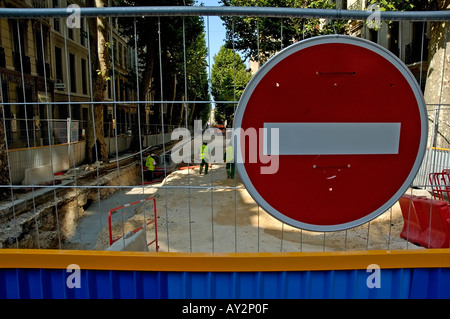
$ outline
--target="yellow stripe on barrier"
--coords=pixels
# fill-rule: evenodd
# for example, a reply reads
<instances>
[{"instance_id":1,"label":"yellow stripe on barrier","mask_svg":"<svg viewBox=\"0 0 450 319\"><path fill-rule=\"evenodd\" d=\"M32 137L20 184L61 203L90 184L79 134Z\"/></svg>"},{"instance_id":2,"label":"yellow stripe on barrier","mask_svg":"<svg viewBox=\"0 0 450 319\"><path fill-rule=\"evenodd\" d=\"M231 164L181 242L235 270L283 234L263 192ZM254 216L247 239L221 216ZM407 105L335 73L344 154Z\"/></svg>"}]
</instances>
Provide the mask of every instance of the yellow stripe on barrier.
<instances>
[{"instance_id":1,"label":"yellow stripe on barrier","mask_svg":"<svg viewBox=\"0 0 450 319\"><path fill-rule=\"evenodd\" d=\"M9 152L22 151L27 150L38 149L45 148L49 148L48 144L43 146L35 146L31 147L21 148L10 149ZM56 147L70 144L68 143L61 143L59 144L52 144L52 147ZM83 142L83 140L79 141L75 141L70 143L71 144L77 144Z\"/></svg>"},{"instance_id":2,"label":"yellow stripe on barrier","mask_svg":"<svg viewBox=\"0 0 450 319\"><path fill-rule=\"evenodd\" d=\"M369 264L376 264L383 268L429 268L450 267L450 249L412 250L390 250L323 252L264 253L171 253L92 251L60 250L10 249L0 249L0 268L9 268L64 269L71 264L77 264L82 269L146 271L186 271L197 272L201 271L224 272L277 271L339 270L352 269L366 269Z\"/></svg>"},{"instance_id":3,"label":"yellow stripe on barrier","mask_svg":"<svg viewBox=\"0 0 450 319\"><path fill-rule=\"evenodd\" d=\"M446 151L450 151L450 149L437 147L427 147L427 149L438 150Z\"/></svg>"}]
</instances>

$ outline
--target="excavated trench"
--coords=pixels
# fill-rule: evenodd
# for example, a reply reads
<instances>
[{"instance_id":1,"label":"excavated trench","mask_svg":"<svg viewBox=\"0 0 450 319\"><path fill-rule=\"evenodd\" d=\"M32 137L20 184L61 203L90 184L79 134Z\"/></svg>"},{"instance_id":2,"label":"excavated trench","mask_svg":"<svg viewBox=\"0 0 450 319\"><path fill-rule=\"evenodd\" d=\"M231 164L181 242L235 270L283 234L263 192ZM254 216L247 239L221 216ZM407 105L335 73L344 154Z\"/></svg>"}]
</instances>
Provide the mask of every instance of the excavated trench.
<instances>
[{"instance_id":1,"label":"excavated trench","mask_svg":"<svg viewBox=\"0 0 450 319\"><path fill-rule=\"evenodd\" d=\"M84 216L84 212L92 203L106 198L119 189L117 188L96 188L95 186L135 185L140 182L141 176L139 163L134 158L120 164L120 185L117 164L103 164L99 167L97 180L97 171L93 165L86 165L76 168L76 178L74 168L58 177L57 184L65 186L52 188L28 189L19 189L13 190L14 201L7 202L0 205L0 248L42 248L53 249L62 247L66 238L74 231L79 219ZM69 187L71 186L84 186L82 187Z\"/></svg>"},{"instance_id":2,"label":"excavated trench","mask_svg":"<svg viewBox=\"0 0 450 319\"><path fill-rule=\"evenodd\" d=\"M96 186L122 186L139 185L142 181L140 161L140 155L136 154L133 156L129 156L122 160L106 163L100 163L98 170L96 165L84 165L71 169L63 174L55 177L55 186L31 189L21 188L13 188L11 197L5 201L0 202L0 248L29 248L52 249L65 248L66 239L71 237L75 231L80 219L85 216L85 211L92 205L107 198L120 189L112 187L99 188ZM162 153L161 148L156 146L151 150L158 155ZM166 146L166 151L171 148Z\"/></svg>"}]
</instances>

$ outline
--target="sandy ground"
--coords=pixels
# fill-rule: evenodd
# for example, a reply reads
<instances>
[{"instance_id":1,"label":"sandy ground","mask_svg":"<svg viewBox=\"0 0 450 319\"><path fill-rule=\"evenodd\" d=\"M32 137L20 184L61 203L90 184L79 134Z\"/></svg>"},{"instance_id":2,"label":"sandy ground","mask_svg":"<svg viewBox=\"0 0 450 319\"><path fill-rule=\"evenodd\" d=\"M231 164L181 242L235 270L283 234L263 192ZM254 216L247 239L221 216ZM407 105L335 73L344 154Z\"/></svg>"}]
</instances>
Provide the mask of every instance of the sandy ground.
<instances>
[{"instance_id":1,"label":"sandy ground","mask_svg":"<svg viewBox=\"0 0 450 319\"><path fill-rule=\"evenodd\" d=\"M101 213L95 213L97 203L93 204L92 213L81 220L77 233L72 241L83 243L85 249L104 249L109 246L107 218L110 209L140 199L155 196L157 204L157 226L160 251L181 252L281 252L386 249L422 249L406 241L399 236L403 223L400 207L398 203L379 217L364 225L345 231L326 233L313 232L297 229L285 224L270 216L257 205L245 189L238 175L234 180L226 179L225 164L214 164L208 175L199 175L198 168L187 170L178 170L169 175L163 183L131 189L123 189L101 203ZM144 221L144 214L147 221L151 219L153 212L153 201L149 201L129 207L115 214L113 221L113 235L117 237L142 225ZM154 224L147 226L147 241L155 239ZM148 250L155 251L155 245L151 245ZM170 188L159 188L162 184ZM192 186L187 188L179 186ZM211 185L217 188L211 189Z\"/></svg>"}]
</instances>

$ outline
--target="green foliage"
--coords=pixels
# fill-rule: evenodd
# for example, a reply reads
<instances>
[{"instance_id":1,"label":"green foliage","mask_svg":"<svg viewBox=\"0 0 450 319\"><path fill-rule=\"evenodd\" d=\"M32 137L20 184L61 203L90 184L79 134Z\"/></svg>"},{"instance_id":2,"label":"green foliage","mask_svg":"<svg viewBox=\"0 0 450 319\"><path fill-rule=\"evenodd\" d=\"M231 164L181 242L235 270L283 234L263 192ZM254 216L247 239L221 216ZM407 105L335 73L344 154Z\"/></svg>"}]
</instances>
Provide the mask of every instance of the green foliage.
<instances>
[{"instance_id":1,"label":"green foliage","mask_svg":"<svg viewBox=\"0 0 450 319\"><path fill-rule=\"evenodd\" d=\"M380 11L409 11L413 9L414 7L411 0L369 0L368 5L372 4L376 4L380 7Z\"/></svg>"},{"instance_id":2,"label":"green foliage","mask_svg":"<svg viewBox=\"0 0 450 319\"><path fill-rule=\"evenodd\" d=\"M145 93L152 90L156 100L162 99L167 101L180 100L209 100L207 74L207 51L205 43L204 24L202 17L142 17L136 19L138 70L141 99L145 98ZM129 45L135 48L134 18L120 18L119 22L123 35L129 39ZM195 0L156 0L151 2L151 6L172 6L193 5ZM125 6L149 6L149 0L118 0L116 5ZM165 123L176 124L181 121L180 105L173 105L179 111L173 110L172 117L166 118ZM193 112L189 119L198 118L202 113L202 108L209 109L209 104L199 104L192 108ZM153 108L152 123L158 123L161 117L159 104ZM161 66L163 73L163 95L161 98L161 81L159 72L160 68L159 48L161 48ZM186 62L187 96L185 90L185 72L184 49L186 49ZM136 73L134 69L130 73L130 83L136 82ZM158 26L161 30L161 43L159 43ZM185 30L185 37L183 42L183 26Z\"/></svg>"},{"instance_id":3,"label":"green foliage","mask_svg":"<svg viewBox=\"0 0 450 319\"><path fill-rule=\"evenodd\" d=\"M211 72L211 80L212 84L211 91L215 101L238 101L251 78L251 72L247 70L244 63L239 55L232 50L222 46L217 54L214 58L214 63ZM221 103L216 104L215 119L217 123L223 124L227 119L227 123L231 124L235 106L235 104Z\"/></svg>"},{"instance_id":4,"label":"green foliage","mask_svg":"<svg viewBox=\"0 0 450 319\"><path fill-rule=\"evenodd\" d=\"M96 72L98 76L100 76L104 77L105 82L106 81L110 81L111 79L111 77L107 76L105 78L105 74L107 74L103 72L99 69L97 69Z\"/></svg>"},{"instance_id":5,"label":"green foliage","mask_svg":"<svg viewBox=\"0 0 450 319\"><path fill-rule=\"evenodd\" d=\"M416 6L411 2L415 0L370 0L367 2L367 6L376 5L378 10L383 11L408 11L413 10ZM385 21L385 22L389 27L392 25L392 21ZM374 28L374 29L378 31L378 28ZM417 0L420 1L422 0Z\"/></svg>"},{"instance_id":6,"label":"green foliage","mask_svg":"<svg viewBox=\"0 0 450 319\"><path fill-rule=\"evenodd\" d=\"M259 59L263 63L275 53L284 47L304 39L325 34L344 33L347 21L312 19L295 19L287 18L283 19L273 18L260 18L223 17L227 31L227 47L232 47L244 53L245 57L255 60ZM221 0L224 5L229 6L245 6L278 7L313 8L332 9L336 7L334 2L327 0ZM257 48L258 41L259 36L259 53Z\"/></svg>"}]
</instances>

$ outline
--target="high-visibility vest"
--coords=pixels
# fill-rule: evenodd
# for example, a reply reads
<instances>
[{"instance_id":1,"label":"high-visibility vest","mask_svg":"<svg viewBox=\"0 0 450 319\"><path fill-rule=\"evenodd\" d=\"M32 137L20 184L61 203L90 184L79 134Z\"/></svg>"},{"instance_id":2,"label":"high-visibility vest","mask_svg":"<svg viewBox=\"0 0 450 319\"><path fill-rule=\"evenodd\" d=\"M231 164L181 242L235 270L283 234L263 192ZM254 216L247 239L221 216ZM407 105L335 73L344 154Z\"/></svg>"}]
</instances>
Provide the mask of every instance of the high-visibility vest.
<instances>
[{"instance_id":1,"label":"high-visibility vest","mask_svg":"<svg viewBox=\"0 0 450 319\"><path fill-rule=\"evenodd\" d=\"M208 159L209 157L209 149L207 145L202 145L201 148L201 159Z\"/></svg>"},{"instance_id":2,"label":"high-visibility vest","mask_svg":"<svg viewBox=\"0 0 450 319\"><path fill-rule=\"evenodd\" d=\"M226 152L226 162L229 163L233 162L234 160L234 155L233 148L230 144L228 147L227 145Z\"/></svg>"},{"instance_id":3,"label":"high-visibility vest","mask_svg":"<svg viewBox=\"0 0 450 319\"><path fill-rule=\"evenodd\" d=\"M154 171L155 169L155 160L149 155L147 158L146 162L146 166L149 171Z\"/></svg>"}]
</instances>

